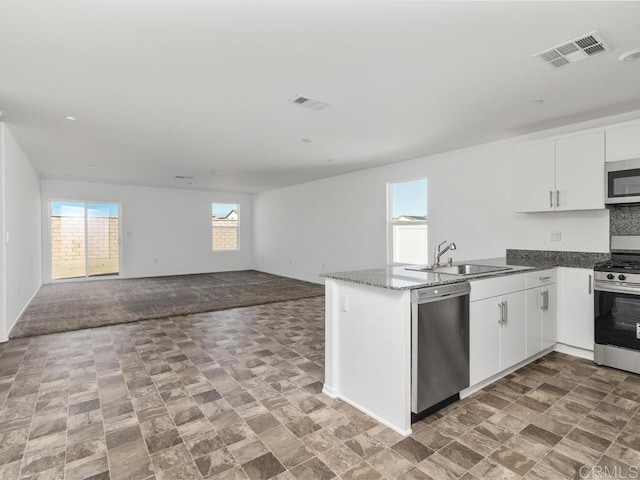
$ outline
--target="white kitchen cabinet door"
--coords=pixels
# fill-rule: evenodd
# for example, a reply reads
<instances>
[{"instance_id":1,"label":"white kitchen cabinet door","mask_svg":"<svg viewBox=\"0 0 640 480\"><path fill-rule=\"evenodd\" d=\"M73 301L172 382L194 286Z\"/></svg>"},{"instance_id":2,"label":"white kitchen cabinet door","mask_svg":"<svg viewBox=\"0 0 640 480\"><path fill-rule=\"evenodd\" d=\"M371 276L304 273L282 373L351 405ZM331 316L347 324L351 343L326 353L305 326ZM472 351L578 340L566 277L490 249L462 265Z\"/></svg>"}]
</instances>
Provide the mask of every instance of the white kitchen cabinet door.
<instances>
[{"instance_id":1,"label":"white kitchen cabinet door","mask_svg":"<svg viewBox=\"0 0 640 480\"><path fill-rule=\"evenodd\" d=\"M550 284L543 286L526 290L527 298L527 314L526 319L527 325L526 346L526 356L529 357L538 353L544 349L551 347L557 342L557 284ZM542 309L544 305L545 291L548 298L546 309Z\"/></svg>"},{"instance_id":2,"label":"white kitchen cabinet door","mask_svg":"<svg viewBox=\"0 0 640 480\"><path fill-rule=\"evenodd\" d=\"M470 384L473 385L494 375L500 371L500 310L499 305L501 301L499 297L494 297L476 301L470 303Z\"/></svg>"},{"instance_id":3,"label":"white kitchen cabinet door","mask_svg":"<svg viewBox=\"0 0 640 480\"><path fill-rule=\"evenodd\" d=\"M555 198L556 210L587 210L604 208L604 192L605 135L603 131L556 140L555 161L556 175Z\"/></svg>"},{"instance_id":4,"label":"white kitchen cabinet door","mask_svg":"<svg viewBox=\"0 0 640 480\"><path fill-rule=\"evenodd\" d=\"M640 124L634 124L608 130L606 134L606 160L607 162L640 158Z\"/></svg>"},{"instance_id":5,"label":"white kitchen cabinet door","mask_svg":"<svg viewBox=\"0 0 640 480\"><path fill-rule=\"evenodd\" d=\"M526 358L526 291L520 291L499 297L505 304L505 321L501 326L500 337L500 371L512 366Z\"/></svg>"},{"instance_id":6,"label":"white kitchen cabinet door","mask_svg":"<svg viewBox=\"0 0 640 480\"><path fill-rule=\"evenodd\" d=\"M548 309L542 311L542 349L546 349L556 344L557 338L557 320L558 312L557 285L553 284L541 288L542 291L548 291Z\"/></svg>"},{"instance_id":7,"label":"white kitchen cabinet door","mask_svg":"<svg viewBox=\"0 0 640 480\"><path fill-rule=\"evenodd\" d=\"M555 201L555 141L550 141L541 143L518 145L514 151L513 172L513 192L514 212L533 212L550 211L554 209Z\"/></svg>"},{"instance_id":8,"label":"white kitchen cabinet door","mask_svg":"<svg viewBox=\"0 0 640 480\"><path fill-rule=\"evenodd\" d=\"M563 317L562 328L563 326L562 340L565 344L587 350L593 351L594 346L594 309L593 286L593 269L562 268L562 289L564 297L562 301L563 309L561 313Z\"/></svg>"},{"instance_id":9,"label":"white kitchen cabinet door","mask_svg":"<svg viewBox=\"0 0 640 480\"><path fill-rule=\"evenodd\" d=\"M526 302L526 325L527 329L526 338L526 356L529 357L541 351L543 343L542 307L543 303L542 293L547 287L539 287L526 290L527 297Z\"/></svg>"}]
</instances>

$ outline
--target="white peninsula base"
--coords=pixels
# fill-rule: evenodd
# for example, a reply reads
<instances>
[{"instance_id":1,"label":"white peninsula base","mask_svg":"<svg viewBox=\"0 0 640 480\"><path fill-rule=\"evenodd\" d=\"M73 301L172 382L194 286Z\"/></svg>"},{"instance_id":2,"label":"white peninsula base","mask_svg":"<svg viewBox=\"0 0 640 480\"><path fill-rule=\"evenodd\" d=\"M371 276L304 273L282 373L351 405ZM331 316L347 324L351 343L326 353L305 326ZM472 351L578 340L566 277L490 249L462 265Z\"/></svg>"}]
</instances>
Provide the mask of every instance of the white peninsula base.
<instances>
[{"instance_id":1,"label":"white peninsula base","mask_svg":"<svg viewBox=\"0 0 640 480\"><path fill-rule=\"evenodd\" d=\"M411 313L410 290L398 290L381 288L326 278L325 288L326 308L325 341L325 381L323 393L333 398L338 398L352 405L392 429L405 436L411 434Z\"/></svg>"}]
</instances>

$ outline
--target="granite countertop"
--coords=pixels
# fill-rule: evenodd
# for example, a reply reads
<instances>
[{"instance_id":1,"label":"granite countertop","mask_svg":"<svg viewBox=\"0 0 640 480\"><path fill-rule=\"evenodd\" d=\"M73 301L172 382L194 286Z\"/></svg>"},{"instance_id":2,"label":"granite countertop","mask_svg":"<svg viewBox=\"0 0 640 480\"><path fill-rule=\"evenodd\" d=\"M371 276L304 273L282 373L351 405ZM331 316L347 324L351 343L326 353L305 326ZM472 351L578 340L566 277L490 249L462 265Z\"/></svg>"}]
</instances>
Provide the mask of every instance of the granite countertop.
<instances>
[{"instance_id":1,"label":"granite countertop","mask_svg":"<svg viewBox=\"0 0 640 480\"><path fill-rule=\"evenodd\" d=\"M382 288L397 290L415 289L453 283L458 283L481 278L488 278L548 268L552 268L555 266L542 265L538 267L532 266L508 265L505 258L487 259L457 262L452 265L467 264L487 265L505 267L510 267L511 270L464 276L407 270L407 265L365 270L328 273L320 275L323 277Z\"/></svg>"},{"instance_id":2,"label":"granite countertop","mask_svg":"<svg viewBox=\"0 0 640 480\"><path fill-rule=\"evenodd\" d=\"M328 273L320 275L323 277L377 287L397 290L414 289L507 275L528 271L544 270L560 266L578 268L592 268L598 263L609 259L610 255L606 253L549 251L537 250L525 250L507 249L505 258L497 258L454 262L453 265L466 264L473 264L511 267L511 270L464 276L407 270L407 265L365 270Z\"/></svg>"}]
</instances>

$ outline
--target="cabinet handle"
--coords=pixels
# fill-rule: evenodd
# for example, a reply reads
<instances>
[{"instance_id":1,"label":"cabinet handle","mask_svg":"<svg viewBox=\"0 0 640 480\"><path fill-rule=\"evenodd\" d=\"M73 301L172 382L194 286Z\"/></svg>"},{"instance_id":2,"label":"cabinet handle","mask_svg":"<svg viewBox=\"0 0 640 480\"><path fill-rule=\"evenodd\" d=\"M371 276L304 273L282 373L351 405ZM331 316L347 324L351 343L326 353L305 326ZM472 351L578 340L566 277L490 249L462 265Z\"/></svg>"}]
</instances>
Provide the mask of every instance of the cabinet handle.
<instances>
[{"instance_id":1,"label":"cabinet handle","mask_svg":"<svg viewBox=\"0 0 640 480\"><path fill-rule=\"evenodd\" d=\"M542 276L544 277L539 277L540 281L546 281L552 278L550 277L552 276Z\"/></svg>"},{"instance_id":2,"label":"cabinet handle","mask_svg":"<svg viewBox=\"0 0 640 480\"><path fill-rule=\"evenodd\" d=\"M588 293L591 294L592 292L592 277L591 273L588 277Z\"/></svg>"},{"instance_id":3,"label":"cabinet handle","mask_svg":"<svg viewBox=\"0 0 640 480\"><path fill-rule=\"evenodd\" d=\"M541 303L540 309L544 311L545 309L545 291L541 291L543 292L540 292L541 299L542 305Z\"/></svg>"},{"instance_id":4,"label":"cabinet handle","mask_svg":"<svg viewBox=\"0 0 640 480\"><path fill-rule=\"evenodd\" d=\"M543 302L542 309L543 311L547 311L549 307L549 294L548 290L546 290L541 293L543 298Z\"/></svg>"},{"instance_id":5,"label":"cabinet handle","mask_svg":"<svg viewBox=\"0 0 640 480\"><path fill-rule=\"evenodd\" d=\"M549 310L549 290L545 291L545 310Z\"/></svg>"},{"instance_id":6,"label":"cabinet handle","mask_svg":"<svg viewBox=\"0 0 640 480\"><path fill-rule=\"evenodd\" d=\"M550 208L553 208L553 191L551 190L550 189L549 194Z\"/></svg>"},{"instance_id":7,"label":"cabinet handle","mask_svg":"<svg viewBox=\"0 0 640 480\"><path fill-rule=\"evenodd\" d=\"M556 207L559 207L560 206L559 201L559 190L556 190Z\"/></svg>"},{"instance_id":8,"label":"cabinet handle","mask_svg":"<svg viewBox=\"0 0 640 480\"><path fill-rule=\"evenodd\" d=\"M498 321L499 324L503 324L504 313L503 306L503 302L501 302L497 304L497 306L500 310L500 315Z\"/></svg>"},{"instance_id":9,"label":"cabinet handle","mask_svg":"<svg viewBox=\"0 0 640 480\"><path fill-rule=\"evenodd\" d=\"M508 321L508 302L506 301L504 301L504 323L506 324Z\"/></svg>"}]
</instances>

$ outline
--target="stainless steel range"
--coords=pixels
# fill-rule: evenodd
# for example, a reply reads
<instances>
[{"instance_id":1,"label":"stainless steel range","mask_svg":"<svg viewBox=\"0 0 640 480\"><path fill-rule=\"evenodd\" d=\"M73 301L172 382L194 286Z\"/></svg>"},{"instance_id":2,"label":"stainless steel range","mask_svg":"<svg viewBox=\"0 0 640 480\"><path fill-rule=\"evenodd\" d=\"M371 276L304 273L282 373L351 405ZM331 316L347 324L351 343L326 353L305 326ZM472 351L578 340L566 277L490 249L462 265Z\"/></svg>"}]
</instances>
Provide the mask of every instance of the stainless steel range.
<instances>
[{"instance_id":1,"label":"stainless steel range","mask_svg":"<svg viewBox=\"0 0 640 480\"><path fill-rule=\"evenodd\" d=\"M594 270L595 335L594 358L595 363L640 374L640 236L613 236L611 240L612 260L597 265Z\"/></svg>"}]
</instances>

